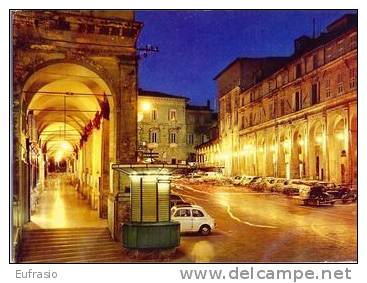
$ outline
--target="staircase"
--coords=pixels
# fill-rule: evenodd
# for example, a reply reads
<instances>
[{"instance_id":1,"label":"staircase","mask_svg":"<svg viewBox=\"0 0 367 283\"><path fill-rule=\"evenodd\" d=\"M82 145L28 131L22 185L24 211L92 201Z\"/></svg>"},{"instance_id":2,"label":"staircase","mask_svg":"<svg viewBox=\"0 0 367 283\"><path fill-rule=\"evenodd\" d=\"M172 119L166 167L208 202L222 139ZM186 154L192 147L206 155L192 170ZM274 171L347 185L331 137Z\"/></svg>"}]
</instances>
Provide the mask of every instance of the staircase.
<instances>
[{"instance_id":1,"label":"staircase","mask_svg":"<svg viewBox=\"0 0 367 283\"><path fill-rule=\"evenodd\" d=\"M107 228L65 228L61 229L52 229L28 230L24 231L22 244L19 258L19 262L26 263L80 263L97 262L101 263L110 262L126 262L128 259L122 250L120 243L113 241Z\"/></svg>"}]
</instances>

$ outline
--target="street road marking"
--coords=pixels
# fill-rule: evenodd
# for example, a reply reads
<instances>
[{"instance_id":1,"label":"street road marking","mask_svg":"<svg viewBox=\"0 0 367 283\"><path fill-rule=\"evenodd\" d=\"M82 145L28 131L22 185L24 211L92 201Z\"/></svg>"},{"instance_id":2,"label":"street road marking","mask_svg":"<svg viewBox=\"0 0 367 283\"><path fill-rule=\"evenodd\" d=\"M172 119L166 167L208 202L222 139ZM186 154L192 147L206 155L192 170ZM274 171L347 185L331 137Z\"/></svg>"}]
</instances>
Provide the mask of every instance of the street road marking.
<instances>
[{"instance_id":1,"label":"street road marking","mask_svg":"<svg viewBox=\"0 0 367 283\"><path fill-rule=\"evenodd\" d=\"M231 206L227 205L227 212L231 218L239 222L253 227L268 228L274 229L278 227L273 226L263 225L255 224L245 221L244 221L233 215L230 209L230 207Z\"/></svg>"},{"instance_id":2,"label":"street road marking","mask_svg":"<svg viewBox=\"0 0 367 283\"><path fill-rule=\"evenodd\" d=\"M181 185L177 185L176 183L176 187L180 188L181 187L186 188L195 192L206 194L211 195L209 192L204 191L195 189L189 186L180 184Z\"/></svg>"}]
</instances>

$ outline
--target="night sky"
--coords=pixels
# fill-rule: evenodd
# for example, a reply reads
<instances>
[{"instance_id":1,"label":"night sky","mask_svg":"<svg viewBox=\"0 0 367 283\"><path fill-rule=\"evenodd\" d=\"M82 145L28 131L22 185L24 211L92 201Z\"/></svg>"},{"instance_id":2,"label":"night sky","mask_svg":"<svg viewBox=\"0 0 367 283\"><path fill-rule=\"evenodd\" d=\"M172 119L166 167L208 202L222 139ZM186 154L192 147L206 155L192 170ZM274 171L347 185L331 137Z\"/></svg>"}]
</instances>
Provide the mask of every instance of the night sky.
<instances>
[{"instance_id":1,"label":"night sky","mask_svg":"<svg viewBox=\"0 0 367 283\"><path fill-rule=\"evenodd\" d=\"M238 57L287 56L292 54L294 46L294 39L304 34L312 37L313 27L313 18L315 18L316 35L325 30L326 26L344 14L353 11L337 10L319 11L315 10L309 11L227 11L136 11L136 20L145 23L139 39L138 47L142 47L148 44L159 47L159 52L140 60L139 75L139 86L145 89L165 92L189 97L194 104L205 104L209 98L213 106L216 92L214 77L233 60Z\"/></svg>"}]
</instances>

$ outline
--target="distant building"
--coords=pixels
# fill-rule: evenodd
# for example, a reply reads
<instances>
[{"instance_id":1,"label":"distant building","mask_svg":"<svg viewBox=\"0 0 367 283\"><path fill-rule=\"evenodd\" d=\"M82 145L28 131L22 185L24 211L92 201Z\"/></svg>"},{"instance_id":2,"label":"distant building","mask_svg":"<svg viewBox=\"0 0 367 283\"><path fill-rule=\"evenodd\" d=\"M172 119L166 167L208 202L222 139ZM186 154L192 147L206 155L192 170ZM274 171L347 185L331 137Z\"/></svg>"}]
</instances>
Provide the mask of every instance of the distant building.
<instances>
[{"instance_id":1,"label":"distant building","mask_svg":"<svg viewBox=\"0 0 367 283\"><path fill-rule=\"evenodd\" d=\"M196 161L195 154L195 146L207 141L211 138L211 130L213 123L216 123L216 114L210 109L210 105L200 106L188 104L189 99L185 97L153 91L139 90L138 101L138 135L139 157L140 161L147 157L151 152L159 155L155 159L166 163L173 164L192 162Z\"/></svg>"},{"instance_id":2,"label":"distant building","mask_svg":"<svg viewBox=\"0 0 367 283\"><path fill-rule=\"evenodd\" d=\"M357 175L357 21L357 15L346 15L328 26L326 32L315 38L303 36L295 40L295 52L290 58L238 58L215 77L217 83L219 106L219 142L198 147L202 165L215 162L224 166L227 175L248 175L271 176L291 178L306 178L324 180L340 183L356 183Z\"/></svg>"}]
</instances>

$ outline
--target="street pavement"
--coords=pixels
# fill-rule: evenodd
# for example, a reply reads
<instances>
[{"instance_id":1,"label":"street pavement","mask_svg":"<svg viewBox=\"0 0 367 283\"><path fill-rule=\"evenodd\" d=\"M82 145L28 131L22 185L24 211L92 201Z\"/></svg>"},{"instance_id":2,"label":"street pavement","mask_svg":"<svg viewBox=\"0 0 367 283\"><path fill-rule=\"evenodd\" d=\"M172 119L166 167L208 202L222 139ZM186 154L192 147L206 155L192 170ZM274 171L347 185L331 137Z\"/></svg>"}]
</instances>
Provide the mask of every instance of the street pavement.
<instances>
[{"instance_id":1,"label":"street pavement","mask_svg":"<svg viewBox=\"0 0 367 283\"><path fill-rule=\"evenodd\" d=\"M180 262L341 262L357 261L357 207L355 203L349 204L337 203L333 206L312 207L302 205L301 201L295 198L273 193L256 193L242 187L224 186L219 186L211 184L191 183L186 180L174 180L172 192L181 195L185 201L202 206L216 221L217 227L210 236L202 236L196 233L182 235L179 250L180 256L173 261Z\"/></svg>"}]
</instances>

